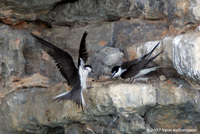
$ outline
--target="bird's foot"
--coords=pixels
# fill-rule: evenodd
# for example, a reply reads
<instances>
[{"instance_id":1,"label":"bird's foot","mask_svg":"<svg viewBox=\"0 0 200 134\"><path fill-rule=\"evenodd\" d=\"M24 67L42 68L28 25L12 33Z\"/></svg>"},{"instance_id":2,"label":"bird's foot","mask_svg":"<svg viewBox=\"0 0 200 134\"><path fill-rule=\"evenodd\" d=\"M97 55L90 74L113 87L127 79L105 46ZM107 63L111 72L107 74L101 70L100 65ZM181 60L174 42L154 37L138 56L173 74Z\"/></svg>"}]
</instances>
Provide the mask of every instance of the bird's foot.
<instances>
[{"instance_id":1,"label":"bird's foot","mask_svg":"<svg viewBox=\"0 0 200 134\"><path fill-rule=\"evenodd\" d=\"M125 83L130 83L131 84L133 82L134 78L130 78L128 82Z\"/></svg>"}]
</instances>

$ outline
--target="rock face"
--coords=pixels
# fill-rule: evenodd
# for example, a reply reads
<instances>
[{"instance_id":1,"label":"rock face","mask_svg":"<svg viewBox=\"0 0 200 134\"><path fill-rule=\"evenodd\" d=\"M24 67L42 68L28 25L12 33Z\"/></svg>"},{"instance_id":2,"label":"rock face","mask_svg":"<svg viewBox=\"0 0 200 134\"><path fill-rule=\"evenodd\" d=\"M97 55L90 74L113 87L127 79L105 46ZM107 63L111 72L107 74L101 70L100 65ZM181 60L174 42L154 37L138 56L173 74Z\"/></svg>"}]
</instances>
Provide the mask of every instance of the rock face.
<instances>
[{"instance_id":1,"label":"rock face","mask_svg":"<svg viewBox=\"0 0 200 134\"><path fill-rule=\"evenodd\" d=\"M118 48L106 47L105 47L98 53L97 51L94 55L91 60L91 64L93 68L94 72L94 77L100 77L102 75L109 75L111 71L109 71L113 68L110 68L116 65L121 65L123 61L124 54L121 52L120 52Z\"/></svg>"},{"instance_id":2,"label":"rock face","mask_svg":"<svg viewBox=\"0 0 200 134\"><path fill-rule=\"evenodd\" d=\"M1 133L6 133L14 131L19 131L33 133L46 133L52 129L55 134L57 130L73 131L79 133L92 131L96 133L104 132L105 133L109 132L112 133L123 133L146 132L147 128L151 128L145 122L146 118L150 125L151 126L163 128L171 128L176 127L181 128L185 126L184 122L194 122L186 128L195 128L198 132L200 129L198 124L199 122L199 110L198 108L200 93L196 90L187 89L189 85L183 85L180 87L182 81L171 80L160 82L156 80L151 80L147 82L139 82L131 84L124 84L123 81L111 81L95 83L90 81L87 82L91 88L84 91L85 101L90 111L90 114L86 109L84 113L73 103L69 101L65 102L51 102L51 98L56 95L65 91L69 87L65 84L58 83L60 84L53 85L49 88L42 86L38 87L34 85L29 84L28 88L21 88L5 96L2 101L1 106L2 109L1 114ZM178 125L180 126L170 126L171 123L164 126L162 126L161 122L155 120L161 120L155 116L162 114L167 114L164 116L169 116L169 112L173 116L165 120L174 120L171 118L178 118L176 122L181 122L183 117L185 121ZM37 83L37 79L34 79L34 75L29 78L24 78L19 81L27 81L24 83ZM181 106L184 108L190 110L185 113L183 109L177 107L177 105L186 103L187 107ZM196 120L184 117L185 114L188 115L191 110ZM48 78L40 79L40 82L48 84ZM12 82L13 88L19 86L20 82ZM170 104L175 106L173 107L165 107ZM158 114L154 115L156 113L151 111L159 111ZM180 94L186 95L184 97ZM174 110L177 111L175 115ZM157 106L158 104L163 106ZM164 118L162 122L165 122ZM79 129L80 126L83 129Z\"/></svg>"},{"instance_id":3,"label":"rock face","mask_svg":"<svg viewBox=\"0 0 200 134\"><path fill-rule=\"evenodd\" d=\"M35 0L30 1L22 0L15 1L9 0L3 0L0 4L0 98L0 134L62 134L103 133L107 134L136 133L154 133L189 132L200 133L200 84L199 86L200 74L199 20L199 0L175 0L171 1L159 0L95 0L72 0L68 1L62 0L41 1ZM81 37L86 30L88 33L86 43L89 56L87 63L93 67L94 73L89 75L87 82L88 88L83 91L83 95L88 108L83 111L70 101L56 102L52 102L52 97L71 89L66 82L58 70L52 58L38 46L30 34L31 32L37 35L64 50L70 53L77 66L78 52ZM109 81L110 71L113 66L120 65L125 61L138 58L152 50L159 41L160 44L151 56L153 56L164 50L164 52L155 59L149 66L163 66L163 68L144 76L144 79L137 79L132 83L125 83L128 81L116 78Z\"/></svg>"},{"instance_id":4,"label":"rock face","mask_svg":"<svg viewBox=\"0 0 200 134\"><path fill-rule=\"evenodd\" d=\"M86 1L82 0L72 0L68 1L62 0L52 0L44 1L32 0L31 2L24 0L17 1L7 0L3 0L0 6L1 6L0 16L4 22L8 23L15 24L21 21L21 20L25 20L32 21L37 19L42 20L50 24L63 25L69 25L90 23L104 21L115 21L121 18L133 18L156 19L166 19L173 22L181 25L192 22L193 23L199 23L199 13L198 15L199 4L198 0L191 0L193 1L186 0L182 1L180 0L168 1L160 0L162 1L148 0L149 1L143 0L128 0L124 1L122 0L118 1L108 0L95 0L97 1L90 0Z\"/></svg>"},{"instance_id":5,"label":"rock face","mask_svg":"<svg viewBox=\"0 0 200 134\"><path fill-rule=\"evenodd\" d=\"M200 33L198 31L197 33L187 34L178 36L175 38L174 39L172 44L173 46L173 63L175 68L178 72L178 73L182 75L187 76L192 79L198 81L200 80L200 67L199 69L200 63L200 53L199 55L200 49L199 42L200 38L199 37Z\"/></svg>"}]
</instances>

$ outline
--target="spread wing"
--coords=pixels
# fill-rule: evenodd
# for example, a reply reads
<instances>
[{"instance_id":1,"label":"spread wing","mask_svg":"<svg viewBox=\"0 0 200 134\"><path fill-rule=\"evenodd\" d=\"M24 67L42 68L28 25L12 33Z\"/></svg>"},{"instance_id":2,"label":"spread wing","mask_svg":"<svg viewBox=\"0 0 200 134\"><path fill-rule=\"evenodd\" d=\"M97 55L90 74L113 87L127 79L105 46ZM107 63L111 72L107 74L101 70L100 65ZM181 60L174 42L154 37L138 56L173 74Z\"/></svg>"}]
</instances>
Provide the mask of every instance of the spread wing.
<instances>
[{"instance_id":1,"label":"spread wing","mask_svg":"<svg viewBox=\"0 0 200 134\"><path fill-rule=\"evenodd\" d=\"M44 40L37 36L31 33L34 38L36 42L38 42L42 49L46 51L54 60L57 66L61 73L67 80L69 85L74 85L77 81L78 76L78 71L74 64L72 57L68 53L61 49Z\"/></svg>"},{"instance_id":2,"label":"spread wing","mask_svg":"<svg viewBox=\"0 0 200 134\"><path fill-rule=\"evenodd\" d=\"M84 63L82 64L85 64L88 58L88 55L86 47L86 42L85 44L86 40L87 32L84 32L84 33L81 40L79 50L78 66L79 67L81 65L82 61L81 63L81 58Z\"/></svg>"}]
</instances>

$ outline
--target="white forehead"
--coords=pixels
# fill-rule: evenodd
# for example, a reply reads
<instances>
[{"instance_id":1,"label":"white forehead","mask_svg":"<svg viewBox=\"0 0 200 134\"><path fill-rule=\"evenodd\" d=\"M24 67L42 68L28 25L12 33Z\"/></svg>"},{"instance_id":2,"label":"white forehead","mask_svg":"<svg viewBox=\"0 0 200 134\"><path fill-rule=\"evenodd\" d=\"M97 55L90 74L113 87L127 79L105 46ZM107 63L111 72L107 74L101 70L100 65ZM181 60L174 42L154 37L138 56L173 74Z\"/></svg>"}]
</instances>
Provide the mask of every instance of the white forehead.
<instances>
[{"instance_id":1,"label":"white forehead","mask_svg":"<svg viewBox=\"0 0 200 134\"><path fill-rule=\"evenodd\" d=\"M119 69L117 71L113 72L114 76L112 77L115 77L122 76L120 75L128 69L122 69L120 66Z\"/></svg>"},{"instance_id":2,"label":"white forehead","mask_svg":"<svg viewBox=\"0 0 200 134\"><path fill-rule=\"evenodd\" d=\"M120 68L122 67L118 68L118 70L114 72L113 71L114 77L117 77L121 75L122 73L122 69Z\"/></svg>"},{"instance_id":3,"label":"white forehead","mask_svg":"<svg viewBox=\"0 0 200 134\"><path fill-rule=\"evenodd\" d=\"M91 72L92 68L90 67L85 67L85 70L89 70L87 71Z\"/></svg>"}]
</instances>

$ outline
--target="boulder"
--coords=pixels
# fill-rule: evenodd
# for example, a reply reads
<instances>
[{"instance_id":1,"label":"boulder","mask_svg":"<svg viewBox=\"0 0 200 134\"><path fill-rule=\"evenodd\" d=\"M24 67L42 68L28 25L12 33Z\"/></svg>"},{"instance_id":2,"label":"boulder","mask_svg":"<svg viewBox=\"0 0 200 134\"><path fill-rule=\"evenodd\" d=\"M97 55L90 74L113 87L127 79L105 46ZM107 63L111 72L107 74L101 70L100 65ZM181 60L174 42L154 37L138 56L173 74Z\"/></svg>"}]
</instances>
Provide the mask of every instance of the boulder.
<instances>
[{"instance_id":1,"label":"boulder","mask_svg":"<svg viewBox=\"0 0 200 134\"><path fill-rule=\"evenodd\" d=\"M116 66L117 65L121 65L123 61L124 54L121 52L120 52L118 48L108 47L104 47L100 52L96 52L91 58L91 64L93 68L94 72L93 76L97 78L101 76L102 75L111 75L111 71L112 67Z\"/></svg>"},{"instance_id":2,"label":"boulder","mask_svg":"<svg viewBox=\"0 0 200 134\"><path fill-rule=\"evenodd\" d=\"M200 62L200 57L199 50L200 52L199 42L200 38L199 37L200 33L198 32L193 32L195 33L186 34L178 36L175 37L172 44L173 48L173 61L174 67L177 71L180 74L194 80L198 82L200 79L200 68L199 70Z\"/></svg>"}]
</instances>

